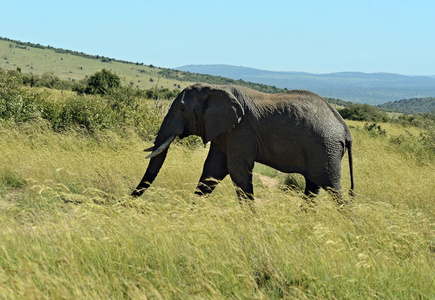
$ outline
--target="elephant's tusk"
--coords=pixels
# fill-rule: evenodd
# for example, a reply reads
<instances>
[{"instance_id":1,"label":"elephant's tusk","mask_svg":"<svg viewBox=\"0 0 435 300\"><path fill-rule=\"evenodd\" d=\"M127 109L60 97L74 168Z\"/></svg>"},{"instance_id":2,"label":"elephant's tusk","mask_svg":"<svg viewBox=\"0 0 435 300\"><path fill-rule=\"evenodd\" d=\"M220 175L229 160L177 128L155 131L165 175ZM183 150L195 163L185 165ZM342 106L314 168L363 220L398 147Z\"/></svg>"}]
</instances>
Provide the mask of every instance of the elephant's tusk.
<instances>
[{"instance_id":1,"label":"elephant's tusk","mask_svg":"<svg viewBox=\"0 0 435 300\"><path fill-rule=\"evenodd\" d=\"M168 137L165 142L161 145L159 147L146 157L146 159L151 158L152 158L158 155L167 149L171 143L176 137L176 135L171 135L173 136Z\"/></svg>"}]
</instances>

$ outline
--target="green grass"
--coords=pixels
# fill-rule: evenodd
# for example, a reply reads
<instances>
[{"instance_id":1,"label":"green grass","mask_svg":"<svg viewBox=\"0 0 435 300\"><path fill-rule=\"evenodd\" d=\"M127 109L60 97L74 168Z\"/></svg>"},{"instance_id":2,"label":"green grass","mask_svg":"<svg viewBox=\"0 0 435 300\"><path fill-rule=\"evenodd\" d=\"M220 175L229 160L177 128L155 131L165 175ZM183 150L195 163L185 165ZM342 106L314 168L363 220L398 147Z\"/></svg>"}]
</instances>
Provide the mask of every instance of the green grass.
<instances>
[{"instance_id":1,"label":"green grass","mask_svg":"<svg viewBox=\"0 0 435 300\"><path fill-rule=\"evenodd\" d=\"M179 144L172 145L165 164L151 188L140 199L132 199L128 196L142 176L147 164L142 149L151 144L140 140L133 134L127 137L108 131L91 138L79 132L54 133L43 123L17 125L0 122L0 299L52 298L79 299L160 298L166 299L211 298L274 299L281 298L316 299L433 299L435 295L435 213L433 206L435 191L433 163L422 163L393 146L387 137L373 136L363 129L364 123L348 122L353 128L356 196L351 205L340 209L323 191L314 205L306 205L299 192L261 184L261 175L283 182L285 175L263 166L256 166L254 180L256 215L241 209L231 182L227 177L208 199L199 199L192 195L208 150L203 148L190 149ZM343 161L343 189L350 188L347 157ZM399 134L401 127L393 127Z\"/></svg>"}]
</instances>

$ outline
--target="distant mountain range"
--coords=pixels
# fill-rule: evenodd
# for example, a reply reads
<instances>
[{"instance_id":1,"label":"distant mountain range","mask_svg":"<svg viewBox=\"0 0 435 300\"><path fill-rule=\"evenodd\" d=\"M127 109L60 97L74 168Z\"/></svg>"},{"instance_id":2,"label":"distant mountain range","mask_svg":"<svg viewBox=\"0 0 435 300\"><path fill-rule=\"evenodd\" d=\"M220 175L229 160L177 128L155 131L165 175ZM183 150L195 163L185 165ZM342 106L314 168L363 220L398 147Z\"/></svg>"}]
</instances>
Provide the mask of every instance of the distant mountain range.
<instances>
[{"instance_id":1,"label":"distant mountain range","mask_svg":"<svg viewBox=\"0 0 435 300\"><path fill-rule=\"evenodd\" d=\"M284 72L268 71L251 68L227 65L187 65L175 69L189 72L216 76L220 76L274 86L279 88L296 89L304 89L312 91L322 96L332 98L336 98L348 101L376 105L404 99L414 98L435 97L435 76L409 76L387 73L376 73L344 72L325 74L317 74L301 72Z\"/></svg>"}]
</instances>

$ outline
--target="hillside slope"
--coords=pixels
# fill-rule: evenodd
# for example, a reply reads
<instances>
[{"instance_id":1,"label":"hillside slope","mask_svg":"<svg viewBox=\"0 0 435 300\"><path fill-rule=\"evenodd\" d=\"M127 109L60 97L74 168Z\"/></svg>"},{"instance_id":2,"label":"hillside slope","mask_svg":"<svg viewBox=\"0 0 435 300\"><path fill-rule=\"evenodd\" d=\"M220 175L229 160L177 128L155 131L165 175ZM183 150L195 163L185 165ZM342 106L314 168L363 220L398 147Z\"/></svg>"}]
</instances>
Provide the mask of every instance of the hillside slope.
<instances>
[{"instance_id":1,"label":"hillside slope","mask_svg":"<svg viewBox=\"0 0 435 300\"><path fill-rule=\"evenodd\" d=\"M0 37L0 68L11 70L20 70L24 73L29 73L37 75L41 75L45 73L53 73L61 79L74 81L82 79L104 68L113 71L122 77L125 84L133 86L142 89L167 88L171 90L175 88L181 89L196 82L204 82L212 84L233 84L246 86L263 92L274 93L281 92L285 90L266 85L239 80L235 80L219 76L214 76L198 74L163 68L159 68L152 65L147 66L141 63L134 63L115 59L97 55L91 55L80 52L45 46L38 44L16 41L9 39Z\"/></svg>"},{"instance_id":2,"label":"hillside slope","mask_svg":"<svg viewBox=\"0 0 435 300\"><path fill-rule=\"evenodd\" d=\"M188 81L182 81L163 77L160 73L162 69L137 63L122 62L109 58L96 55L95 56L77 52L61 49L57 49L43 46L23 43L6 39L0 39L0 68L11 70L15 70L19 67L23 73L31 73L37 75L41 75L47 72L52 72L61 79L68 80L80 80L104 68L112 70L122 77L126 84L132 84L137 87L142 89L159 88L167 88L172 89L175 87L183 88L193 83Z\"/></svg>"}]
</instances>

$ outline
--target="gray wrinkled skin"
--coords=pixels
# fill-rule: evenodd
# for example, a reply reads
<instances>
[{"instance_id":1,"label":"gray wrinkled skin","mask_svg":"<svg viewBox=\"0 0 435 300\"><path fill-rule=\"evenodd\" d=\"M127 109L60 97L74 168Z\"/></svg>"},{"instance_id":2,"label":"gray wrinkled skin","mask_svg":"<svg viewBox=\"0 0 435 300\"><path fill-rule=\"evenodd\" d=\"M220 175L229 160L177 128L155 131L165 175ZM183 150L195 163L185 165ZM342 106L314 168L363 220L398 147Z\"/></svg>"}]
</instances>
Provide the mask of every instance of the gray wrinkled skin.
<instances>
[{"instance_id":1,"label":"gray wrinkled skin","mask_svg":"<svg viewBox=\"0 0 435 300\"><path fill-rule=\"evenodd\" d=\"M351 189L353 189L352 154L352 137L346 124L336 110L321 97L309 91L296 90L280 94L265 94L244 87L234 86L219 86L203 84L196 84L183 90L174 101L158 133L154 147L150 150L155 150L172 136L186 137L193 134L202 137L204 143L211 141L210 150L195 193L199 195L206 195L212 192L218 183L229 174L235 186L240 199L253 199L252 170L256 161L287 173L301 173L306 179L305 195L317 195L321 187L341 194L341 159L348 148L351 178ZM166 147L163 152L152 157L144 176L132 195L140 196L156 177L165 159L168 149Z\"/></svg>"}]
</instances>

